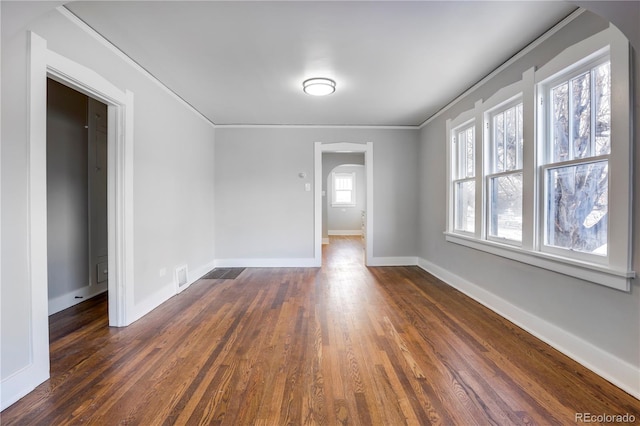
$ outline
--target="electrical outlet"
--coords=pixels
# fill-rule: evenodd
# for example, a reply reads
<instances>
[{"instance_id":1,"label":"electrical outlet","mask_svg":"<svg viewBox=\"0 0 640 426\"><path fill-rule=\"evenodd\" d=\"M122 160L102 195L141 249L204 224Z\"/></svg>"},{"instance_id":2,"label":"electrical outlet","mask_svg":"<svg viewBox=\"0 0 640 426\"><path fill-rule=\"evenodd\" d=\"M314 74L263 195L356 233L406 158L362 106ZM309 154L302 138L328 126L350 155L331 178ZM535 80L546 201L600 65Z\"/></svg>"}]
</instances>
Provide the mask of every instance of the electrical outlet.
<instances>
[{"instance_id":1,"label":"electrical outlet","mask_svg":"<svg viewBox=\"0 0 640 426\"><path fill-rule=\"evenodd\" d=\"M165 276L167 272L166 268L161 268L159 271L159 276L161 277Z\"/></svg>"}]
</instances>

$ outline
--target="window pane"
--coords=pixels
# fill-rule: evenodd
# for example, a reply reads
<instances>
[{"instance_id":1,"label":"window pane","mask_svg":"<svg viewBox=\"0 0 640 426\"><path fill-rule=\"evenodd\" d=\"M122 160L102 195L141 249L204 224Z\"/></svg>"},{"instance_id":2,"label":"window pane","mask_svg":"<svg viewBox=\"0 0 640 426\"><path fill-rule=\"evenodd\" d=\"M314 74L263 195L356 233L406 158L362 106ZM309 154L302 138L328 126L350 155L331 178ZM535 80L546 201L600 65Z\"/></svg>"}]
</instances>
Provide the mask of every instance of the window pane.
<instances>
[{"instance_id":1,"label":"window pane","mask_svg":"<svg viewBox=\"0 0 640 426\"><path fill-rule=\"evenodd\" d=\"M454 145L456 158L455 161L455 179L464 178L466 168L465 163L465 159L463 153L464 149L463 148L463 137L462 139L463 132L458 132L454 139L455 144Z\"/></svg>"},{"instance_id":2,"label":"window pane","mask_svg":"<svg viewBox=\"0 0 640 426\"><path fill-rule=\"evenodd\" d=\"M457 147L458 153L457 178L463 179L475 176L475 148L474 127L470 126L462 130L457 133Z\"/></svg>"},{"instance_id":3,"label":"window pane","mask_svg":"<svg viewBox=\"0 0 640 426\"><path fill-rule=\"evenodd\" d=\"M523 169L523 108L523 104L521 103L516 106L516 117L517 121L516 130L517 130L516 137L517 159L516 169Z\"/></svg>"},{"instance_id":4,"label":"window pane","mask_svg":"<svg viewBox=\"0 0 640 426\"><path fill-rule=\"evenodd\" d=\"M590 149L591 135L591 93L590 72L579 76L571 80L571 89L572 93L571 100L572 103L571 108L573 116L572 125L573 149L573 154L572 159L579 158L584 158L591 155Z\"/></svg>"},{"instance_id":5,"label":"window pane","mask_svg":"<svg viewBox=\"0 0 640 426\"><path fill-rule=\"evenodd\" d=\"M455 209L455 229L458 230L470 232L474 232L475 228L475 181L468 181L464 182L458 182L455 186L455 198L456 202Z\"/></svg>"},{"instance_id":6,"label":"window pane","mask_svg":"<svg viewBox=\"0 0 640 426\"><path fill-rule=\"evenodd\" d=\"M335 198L334 203L352 203L352 192L349 190L336 190L335 193Z\"/></svg>"},{"instance_id":7,"label":"window pane","mask_svg":"<svg viewBox=\"0 0 640 426\"><path fill-rule=\"evenodd\" d=\"M464 130L457 133L456 139L457 167L456 166L457 171L456 178L462 179L466 177L466 160L465 149L466 139Z\"/></svg>"},{"instance_id":8,"label":"window pane","mask_svg":"<svg viewBox=\"0 0 640 426\"><path fill-rule=\"evenodd\" d=\"M517 164L517 132L516 113L515 108L510 108L505 111L505 134L506 150L505 154L506 166L505 171L514 170Z\"/></svg>"},{"instance_id":9,"label":"window pane","mask_svg":"<svg viewBox=\"0 0 640 426\"><path fill-rule=\"evenodd\" d=\"M336 177L335 180L335 189L338 190L351 190L353 186L353 180L351 176L346 176L348 177Z\"/></svg>"},{"instance_id":10,"label":"window pane","mask_svg":"<svg viewBox=\"0 0 640 426\"><path fill-rule=\"evenodd\" d=\"M546 245L554 246L592 254L607 255L608 211L608 160L592 163L575 165L547 170L546 182L547 188L547 202Z\"/></svg>"},{"instance_id":11,"label":"window pane","mask_svg":"<svg viewBox=\"0 0 640 426\"><path fill-rule=\"evenodd\" d=\"M595 120L595 155L603 155L610 154L610 136L611 118L610 103L611 91L610 68L610 63L608 62L594 69L593 73L594 83L594 90L595 104L594 108Z\"/></svg>"},{"instance_id":12,"label":"window pane","mask_svg":"<svg viewBox=\"0 0 640 426\"><path fill-rule=\"evenodd\" d=\"M568 106L568 95L569 85L567 81L551 90L552 116L552 138L553 142L551 160L552 162L556 162L569 160L569 128L568 119L569 115Z\"/></svg>"},{"instance_id":13,"label":"window pane","mask_svg":"<svg viewBox=\"0 0 640 426\"><path fill-rule=\"evenodd\" d=\"M489 234L494 237L503 238L516 241L522 241L522 172L510 175L497 177L490 179L490 215Z\"/></svg>"},{"instance_id":14,"label":"window pane","mask_svg":"<svg viewBox=\"0 0 640 426\"><path fill-rule=\"evenodd\" d=\"M465 131L466 141L465 145L466 149L465 151L466 155L466 177L475 177L475 147L474 128L470 127Z\"/></svg>"},{"instance_id":15,"label":"window pane","mask_svg":"<svg viewBox=\"0 0 640 426\"><path fill-rule=\"evenodd\" d=\"M523 111L521 103L493 115L492 130L493 137L491 150L493 158L492 157L491 173L499 173L512 170L517 170L522 168L523 135L522 125L523 121L522 116Z\"/></svg>"},{"instance_id":16,"label":"window pane","mask_svg":"<svg viewBox=\"0 0 640 426\"><path fill-rule=\"evenodd\" d=\"M493 148L494 156L494 163L493 172L497 173L505 171L504 166L504 113L499 113L494 116L493 124L494 134L494 144Z\"/></svg>"}]
</instances>

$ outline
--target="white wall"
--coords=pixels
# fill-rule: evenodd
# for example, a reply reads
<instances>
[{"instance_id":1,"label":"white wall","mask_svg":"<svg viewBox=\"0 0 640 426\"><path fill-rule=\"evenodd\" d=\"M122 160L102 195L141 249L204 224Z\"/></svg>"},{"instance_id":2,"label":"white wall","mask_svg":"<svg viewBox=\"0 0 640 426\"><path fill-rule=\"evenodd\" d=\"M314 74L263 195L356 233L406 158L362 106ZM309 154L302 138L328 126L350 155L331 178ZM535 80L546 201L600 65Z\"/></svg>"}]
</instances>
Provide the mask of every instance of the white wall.
<instances>
[{"instance_id":1,"label":"white wall","mask_svg":"<svg viewBox=\"0 0 640 426\"><path fill-rule=\"evenodd\" d=\"M565 335L565 341L555 342L583 360L590 358L589 351L603 355L604 365L591 365L607 375L623 364L628 372L627 383L640 382L637 371L640 366L640 288L636 278L630 294L509 260L447 242L444 237L446 207L446 176L445 163L446 151L445 120L471 108L477 99L486 99L498 89L519 79L524 70L535 65L542 65L570 45L609 26L607 22L589 13L585 13L565 27L537 48L464 98L422 128L420 136L420 211L421 235L418 255L434 268L448 276L456 284L475 286L475 296L492 300L520 318L528 318L524 324L532 331L549 340ZM640 153L636 142L635 147L635 201L634 234L638 235L640 227L639 203L640 193ZM640 126L639 90L636 82L635 95L635 141L640 140ZM635 237L634 252L636 271L640 263L640 242ZM637 83L640 63L636 54L635 70ZM549 331L557 332L555 337Z\"/></svg>"},{"instance_id":2,"label":"white wall","mask_svg":"<svg viewBox=\"0 0 640 426\"><path fill-rule=\"evenodd\" d=\"M55 10L55 3L10 3L2 1L0 5L2 9L2 155L2 213L1 350L2 405L15 396L7 393L9 380L13 389L33 385L27 376L30 359L30 309L31 303L28 249L28 168L27 101L28 91L27 30L31 30L47 40L49 49L93 70L123 90L130 89L135 96L134 123L134 302L138 315L148 311L175 293L173 269L186 263L191 273L190 279L200 271L206 272L214 261L214 127L151 79ZM167 274L161 277L159 271L166 267ZM41 16L43 9L50 11Z\"/></svg>"},{"instance_id":3,"label":"white wall","mask_svg":"<svg viewBox=\"0 0 640 426\"><path fill-rule=\"evenodd\" d=\"M220 127L216 131L216 215L216 259L224 263L224 259L311 259L314 255L314 223L313 190L314 142L351 142L358 143L373 142L374 198L375 231L373 257L415 256L417 245L416 233L417 225L417 130L409 129L328 128L298 127ZM305 192L304 183L312 183L312 191ZM304 180L298 177L300 171L308 174Z\"/></svg>"}]
</instances>

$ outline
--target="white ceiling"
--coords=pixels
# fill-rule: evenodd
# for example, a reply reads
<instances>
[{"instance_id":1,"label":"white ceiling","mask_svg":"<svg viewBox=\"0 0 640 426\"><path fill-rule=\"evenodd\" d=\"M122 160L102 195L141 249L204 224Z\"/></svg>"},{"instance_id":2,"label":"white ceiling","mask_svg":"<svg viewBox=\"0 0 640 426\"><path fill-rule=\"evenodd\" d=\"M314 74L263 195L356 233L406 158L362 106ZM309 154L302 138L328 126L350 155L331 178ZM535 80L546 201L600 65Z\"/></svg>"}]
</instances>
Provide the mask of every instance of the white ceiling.
<instances>
[{"instance_id":1,"label":"white ceiling","mask_svg":"<svg viewBox=\"0 0 640 426\"><path fill-rule=\"evenodd\" d=\"M418 126L445 105L508 59L575 9L570 3L556 1L510 1L496 2L474 1L389 1L321 2L299 1L198 1L194 2L176 1L82 1L70 3L66 7L216 124L374 125ZM338 87L334 94L321 98L304 95L301 84L304 79L319 76L334 78Z\"/></svg>"}]
</instances>

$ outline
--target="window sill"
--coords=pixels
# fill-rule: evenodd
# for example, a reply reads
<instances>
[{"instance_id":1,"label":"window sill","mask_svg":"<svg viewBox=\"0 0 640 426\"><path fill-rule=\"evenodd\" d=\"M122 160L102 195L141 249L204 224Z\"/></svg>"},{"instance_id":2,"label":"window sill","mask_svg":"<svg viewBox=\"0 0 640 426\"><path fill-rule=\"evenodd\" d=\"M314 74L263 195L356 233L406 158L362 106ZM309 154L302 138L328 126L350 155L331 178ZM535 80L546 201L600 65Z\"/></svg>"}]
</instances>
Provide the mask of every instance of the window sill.
<instances>
[{"instance_id":1,"label":"window sill","mask_svg":"<svg viewBox=\"0 0 640 426\"><path fill-rule=\"evenodd\" d=\"M623 271L611 269L606 266L569 259L547 253L533 252L517 246L490 241L479 240L475 238L448 232L444 232L446 241L534 266L584 280L599 284L622 291L629 292L631 287L631 281L636 275L634 271Z\"/></svg>"}]
</instances>

